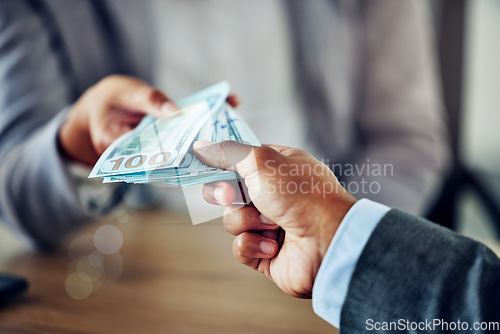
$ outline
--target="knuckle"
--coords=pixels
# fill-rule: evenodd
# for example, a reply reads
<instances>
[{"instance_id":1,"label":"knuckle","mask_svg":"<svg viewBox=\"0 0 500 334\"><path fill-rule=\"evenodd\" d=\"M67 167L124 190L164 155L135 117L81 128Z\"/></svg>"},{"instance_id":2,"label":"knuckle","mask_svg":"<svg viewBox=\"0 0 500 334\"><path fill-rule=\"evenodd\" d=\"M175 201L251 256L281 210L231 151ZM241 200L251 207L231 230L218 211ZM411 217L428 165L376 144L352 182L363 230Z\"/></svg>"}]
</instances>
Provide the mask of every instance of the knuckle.
<instances>
[{"instance_id":1,"label":"knuckle","mask_svg":"<svg viewBox=\"0 0 500 334\"><path fill-rule=\"evenodd\" d=\"M115 82L120 81L124 79L124 76L117 74L112 74L102 78L99 82L99 84L104 85L110 84Z\"/></svg>"},{"instance_id":2,"label":"knuckle","mask_svg":"<svg viewBox=\"0 0 500 334\"><path fill-rule=\"evenodd\" d=\"M276 151L279 153L286 156L295 155L302 155L306 152L301 149L289 147L287 147L283 146L285 147L281 147Z\"/></svg>"},{"instance_id":3,"label":"knuckle","mask_svg":"<svg viewBox=\"0 0 500 334\"><path fill-rule=\"evenodd\" d=\"M236 142L232 141L228 140L230 141L225 141L218 143L218 156L220 160L220 164L222 168L227 169L233 167L233 166L228 165L227 161L226 156L231 156L231 151L233 151L235 147Z\"/></svg>"},{"instance_id":4,"label":"knuckle","mask_svg":"<svg viewBox=\"0 0 500 334\"><path fill-rule=\"evenodd\" d=\"M139 82L132 82L134 83L129 83L130 95L132 99L138 102L141 101L149 101L153 95L152 88L143 83Z\"/></svg>"},{"instance_id":5,"label":"knuckle","mask_svg":"<svg viewBox=\"0 0 500 334\"><path fill-rule=\"evenodd\" d=\"M276 153L277 152L272 149L268 147L262 146L260 147L254 147L253 150L253 154L254 154L257 165L258 168L262 167L265 163L267 161L273 159Z\"/></svg>"},{"instance_id":6,"label":"knuckle","mask_svg":"<svg viewBox=\"0 0 500 334\"><path fill-rule=\"evenodd\" d=\"M290 154L290 155L294 154L292 155L309 155L309 153L301 149L291 148L289 148L288 151Z\"/></svg>"},{"instance_id":7,"label":"knuckle","mask_svg":"<svg viewBox=\"0 0 500 334\"><path fill-rule=\"evenodd\" d=\"M220 142L219 145L219 150L221 151L225 151L225 150L230 148L233 142L233 141L228 140L226 141Z\"/></svg>"},{"instance_id":8,"label":"knuckle","mask_svg":"<svg viewBox=\"0 0 500 334\"><path fill-rule=\"evenodd\" d=\"M228 214L223 217L223 223L225 230L231 234L235 234L236 231L234 223L234 219L233 214Z\"/></svg>"},{"instance_id":9,"label":"knuckle","mask_svg":"<svg viewBox=\"0 0 500 334\"><path fill-rule=\"evenodd\" d=\"M275 164L277 160L275 154L276 152L269 148L263 147L256 147L253 151L254 156L253 161L254 166L248 174L245 179L247 183L250 182L258 182L259 178L259 174L263 171L267 170L271 166Z\"/></svg>"}]
</instances>

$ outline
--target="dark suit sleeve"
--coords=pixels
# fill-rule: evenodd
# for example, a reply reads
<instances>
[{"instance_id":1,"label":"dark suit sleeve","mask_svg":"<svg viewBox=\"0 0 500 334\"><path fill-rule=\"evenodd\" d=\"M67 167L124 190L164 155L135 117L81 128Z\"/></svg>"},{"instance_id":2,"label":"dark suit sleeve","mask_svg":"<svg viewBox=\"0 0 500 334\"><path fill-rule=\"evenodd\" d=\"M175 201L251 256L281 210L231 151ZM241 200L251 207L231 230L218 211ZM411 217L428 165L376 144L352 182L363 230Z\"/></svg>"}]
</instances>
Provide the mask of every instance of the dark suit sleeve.
<instances>
[{"instance_id":1,"label":"dark suit sleeve","mask_svg":"<svg viewBox=\"0 0 500 334\"><path fill-rule=\"evenodd\" d=\"M362 253L352 277L347 296L342 309L340 329L345 333L388 332L387 330L374 330L369 323L378 322L382 325L386 322L408 321L425 323L437 319L448 322L466 322L471 332L498 332L493 330L477 331L471 330L475 322L500 322L500 260L491 250L479 243L459 235L423 219L415 217L397 210L391 210L380 222L374 231ZM447 332L446 328L437 327L432 330L427 327L413 332ZM368 324L372 330L368 331Z\"/></svg>"}]
</instances>

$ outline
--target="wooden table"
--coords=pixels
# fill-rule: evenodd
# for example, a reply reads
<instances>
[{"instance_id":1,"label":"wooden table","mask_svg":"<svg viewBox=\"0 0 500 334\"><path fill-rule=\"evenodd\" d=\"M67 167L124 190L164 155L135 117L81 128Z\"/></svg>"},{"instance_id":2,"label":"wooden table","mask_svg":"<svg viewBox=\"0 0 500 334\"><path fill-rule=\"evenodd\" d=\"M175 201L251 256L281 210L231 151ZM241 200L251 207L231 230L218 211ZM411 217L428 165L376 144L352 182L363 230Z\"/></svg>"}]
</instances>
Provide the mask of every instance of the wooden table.
<instances>
[{"instance_id":1,"label":"wooden table","mask_svg":"<svg viewBox=\"0 0 500 334\"><path fill-rule=\"evenodd\" d=\"M89 226L68 238L66 245L58 253L49 255L35 254L25 250L20 243L5 235L5 231L0 233L0 270L27 277L31 285L28 294L17 303L0 309L0 333L292 333L337 333L335 329L312 313L311 300L300 300L287 296L262 275L237 263L231 254L232 237L225 232L220 222L211 222L195 226L183 215L173 215L158 211L146 211L129 214L122 210L107 220ZM93 235L103 224L110 231L109 225L117 227L123 237L123 244L118 253L106 255L96 252ZM101 249L107 253L114 250ZM114 245L119 247L119 239Z\"/></svg>"}]
</instances>

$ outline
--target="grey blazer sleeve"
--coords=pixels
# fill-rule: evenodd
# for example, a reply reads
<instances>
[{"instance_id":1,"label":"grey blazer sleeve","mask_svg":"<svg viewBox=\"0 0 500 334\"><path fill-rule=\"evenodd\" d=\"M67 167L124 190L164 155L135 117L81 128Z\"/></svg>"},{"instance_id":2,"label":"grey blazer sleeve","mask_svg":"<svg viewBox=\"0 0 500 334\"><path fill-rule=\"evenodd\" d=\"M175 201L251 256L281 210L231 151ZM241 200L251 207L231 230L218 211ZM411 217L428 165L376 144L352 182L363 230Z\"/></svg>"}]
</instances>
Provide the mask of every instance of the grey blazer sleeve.
<instances>
[{"instance_id":1,"label":"grey blazer sleeve","mask_svg":"<svg viewBox=\"0 0 500 334\"><path fill-rule=\"evenodd\" d=\"M364 1L362 24L364 37L362 51L363 55L360 90L358 96L360 102L356 122L358 130L359 148L350 161L358 166L389 166L379 171L375 168L366 168L360 173L344 179L347 185L351 182L361 185L365 182L365 194L358 191L357 195L415 214L423 215L430 205L447 169L449 151L437 75L430 20L425 1L416 0L400 1L396 0ZM356 191L355 187L350 190Z\"/></svg>"},{"instance_id":2,"label":"grey blazer sleeve","mask_svg":"<svg viewBox=\"0 0 500 334\"><path fill-rule=\"evenodd\" d=\"M53 43L48 30L43 21L29 6L27 1L0 1L0 177L0 219L37 247L45 247L55 245L60 237L70 230L95 216L91 205L82 205L63 158L58 148L58 130L64 119L71 103L69 78L62 68L58 56L58 46Z\"/></svg>"},{"instance_id":3,"label":"grey blazer sleeve","mask_svg":"<svg viewBox=\"0 0 500 334\"><path fill-rule=\"evenodd\" d=\"M479 243L459 235L423 219L415 217L397 210L391 210L381 221L374 231L362 253L352 277L346 299L342 309L340 330L346 333L366 333L368 319L379 322L397 322L401 319L416 322L432 321L437 318L449 322L467 322L470 332L478 333L487 331L473 331L472 327L475 322L500 322L500 260L490 249ZM425 329L412 332L461 332L438 327L433 331ZM390 332L371 330L370 332Z\"/></svg>"}]
</instances>

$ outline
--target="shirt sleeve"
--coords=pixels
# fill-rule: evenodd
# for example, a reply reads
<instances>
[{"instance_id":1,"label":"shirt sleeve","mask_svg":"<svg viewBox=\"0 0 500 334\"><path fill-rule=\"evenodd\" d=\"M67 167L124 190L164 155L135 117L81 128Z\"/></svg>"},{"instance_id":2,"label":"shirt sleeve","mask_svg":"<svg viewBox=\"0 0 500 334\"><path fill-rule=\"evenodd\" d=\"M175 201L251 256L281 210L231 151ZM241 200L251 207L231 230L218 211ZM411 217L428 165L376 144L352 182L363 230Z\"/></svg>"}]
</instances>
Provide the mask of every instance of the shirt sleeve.
<instances>
[{"instance_id":1,"label":"shirt sleeve","mask_svg":"<svg viewBox=\"0 0 500 334\"><path fill-rule=\"evenodd\" d=\"M318 272L313 288L312 301L314 312L319 316L336 327L340 326L340 317L343 304L346 297L351 278L358 260L369 238L376 227L385 214L391 209L387 206L365 199L361 199L348 211L334 237L329 247Z\"/></svg>"}]
</instances>

